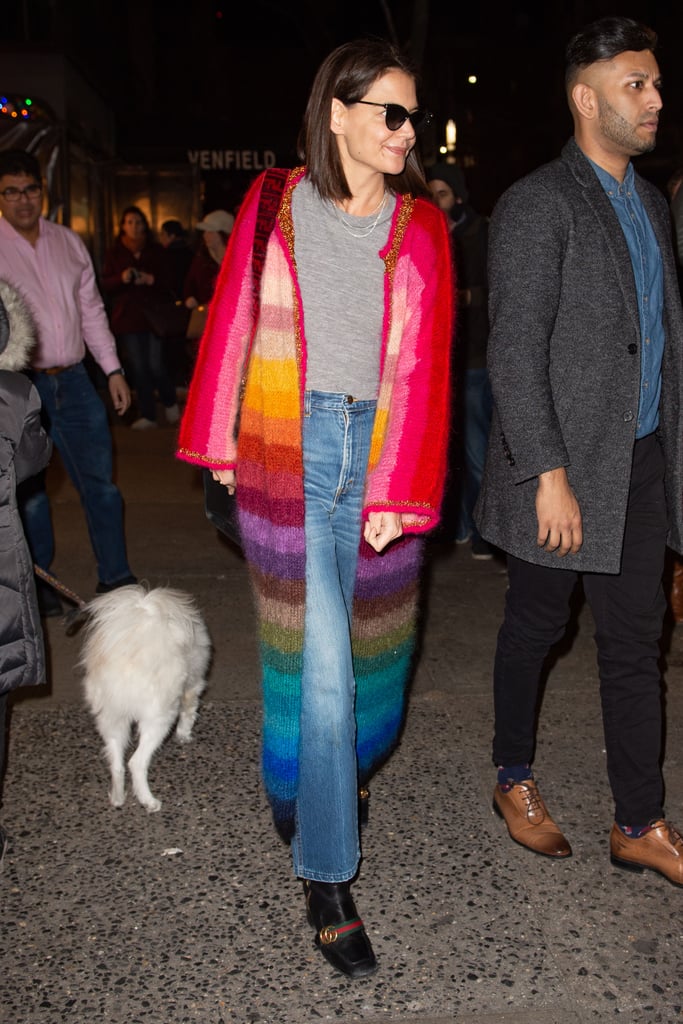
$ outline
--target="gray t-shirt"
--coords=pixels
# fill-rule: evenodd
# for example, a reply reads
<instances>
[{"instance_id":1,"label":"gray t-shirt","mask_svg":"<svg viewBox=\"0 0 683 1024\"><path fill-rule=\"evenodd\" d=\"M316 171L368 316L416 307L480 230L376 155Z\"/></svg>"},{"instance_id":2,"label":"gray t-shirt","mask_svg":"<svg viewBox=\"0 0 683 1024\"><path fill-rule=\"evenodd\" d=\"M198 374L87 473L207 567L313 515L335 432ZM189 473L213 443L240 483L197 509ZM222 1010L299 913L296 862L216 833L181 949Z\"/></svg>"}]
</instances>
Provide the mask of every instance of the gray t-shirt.
<instances>
[{"instance_id":1,"label":"gray t-shirt","mask_svg":"<svg viewBox=\"0 0 683 1024\"><path fill-rule=\"evenodd\" d=\"M396 200L394 195L387 193L386 202L379 216L357 217L342 212L330 201L324 201L305 177L294 190L292 201L296 261L304 314L304 329L307 345L306 389L348 394L358 399L376 399L379 385L379 362L384 312L384 263L378 254L386 244ZM373 231L367 232L376 220Z\"/></svg>"}]
</instances>

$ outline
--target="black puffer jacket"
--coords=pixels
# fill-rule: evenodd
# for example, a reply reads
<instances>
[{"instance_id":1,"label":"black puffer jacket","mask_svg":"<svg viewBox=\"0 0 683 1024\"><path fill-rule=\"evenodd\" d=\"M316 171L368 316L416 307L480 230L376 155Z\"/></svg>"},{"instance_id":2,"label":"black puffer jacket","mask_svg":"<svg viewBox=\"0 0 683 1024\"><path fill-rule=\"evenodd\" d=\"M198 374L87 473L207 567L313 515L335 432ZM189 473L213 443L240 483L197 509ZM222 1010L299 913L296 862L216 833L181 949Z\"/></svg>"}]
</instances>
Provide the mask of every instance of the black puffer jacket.
<instances>
[{"instance_id":1,"label":"black puffer jacket","mask_svg":"<svg viewBox=\"0 0 683 1024\"><path fill-rule=\"evenodd\" d=\"M41 401L36 390L28 378L20 372L28 363L34 336L30 315L16 291L0 280L0 694L24 685L41 684L45 679L45 657L31 558L25 538L17 506L16 484L44 469L50 457L51 443L40 422Z\"/></svg>"}]
</instances>

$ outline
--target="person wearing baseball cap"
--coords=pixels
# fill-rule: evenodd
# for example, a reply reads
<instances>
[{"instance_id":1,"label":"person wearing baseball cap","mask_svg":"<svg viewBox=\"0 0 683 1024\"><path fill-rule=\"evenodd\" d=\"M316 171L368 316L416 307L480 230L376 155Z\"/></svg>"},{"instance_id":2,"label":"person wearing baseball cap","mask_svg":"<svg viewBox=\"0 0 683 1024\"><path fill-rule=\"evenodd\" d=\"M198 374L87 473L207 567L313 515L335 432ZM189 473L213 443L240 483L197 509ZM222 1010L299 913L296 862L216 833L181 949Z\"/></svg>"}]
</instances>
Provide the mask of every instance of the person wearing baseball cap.
<instances>
[{"instance_id":1,"label":"person wearing baseball cap","mask_svg":"<svg viewBox=\"0 0 683 1024\"><path fill-rule=\"evenodd\" d=\"M218 274L227 246L227 242L234 225L234 216L226 210L218 209L210 212L197 224L197 230L202 233L202 242L195 255L185 280L183 296L187 308L193 309L201 305L206 305L212 298Z\"/></svg>"}]
</instances>

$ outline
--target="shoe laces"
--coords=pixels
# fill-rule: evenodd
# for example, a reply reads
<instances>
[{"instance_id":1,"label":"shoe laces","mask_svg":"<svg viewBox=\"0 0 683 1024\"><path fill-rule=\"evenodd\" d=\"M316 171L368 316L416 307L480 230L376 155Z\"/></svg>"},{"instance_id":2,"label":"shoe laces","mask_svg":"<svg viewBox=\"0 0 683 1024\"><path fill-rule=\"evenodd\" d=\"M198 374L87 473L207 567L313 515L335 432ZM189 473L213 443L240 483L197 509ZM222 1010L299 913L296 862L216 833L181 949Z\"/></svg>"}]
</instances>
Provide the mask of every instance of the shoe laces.
<instances>
[{"instance_id":1,"label":"shoe laces","mask_svg":"<svg viewBox=\"0 0 683 1024\"><path fill-rule=\"evenodd\" d=\"M532 780L520 784L525 792L525 799L527 806L527 815L538 813L543 815L546 813L544 803L537 787Z\"/></svg>"},{"instance_id":2,"label":"shoe laces","mask_svg":"<svg viewBox=\"0 0 683 1024\"><path fill-rule=\"evenodd\" d=\"M668 834L668 839L672 846L677 847L683 852L683 837L673 824L666 820L664 820L660 823L666 827ZM657 827L658 823L653 823L653 828Z\"/></svg>"}]
</instances>

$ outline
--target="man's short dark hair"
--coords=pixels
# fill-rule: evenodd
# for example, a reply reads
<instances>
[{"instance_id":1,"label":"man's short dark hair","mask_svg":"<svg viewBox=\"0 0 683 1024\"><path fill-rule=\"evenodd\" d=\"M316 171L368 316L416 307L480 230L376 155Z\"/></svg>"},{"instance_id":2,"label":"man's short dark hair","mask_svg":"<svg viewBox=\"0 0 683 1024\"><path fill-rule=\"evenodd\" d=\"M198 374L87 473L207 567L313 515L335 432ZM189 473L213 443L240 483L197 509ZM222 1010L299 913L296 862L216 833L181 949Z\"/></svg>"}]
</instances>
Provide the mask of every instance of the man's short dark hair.
<instances>
[{"instance_id":1,"label":"man's short dark hair","mask_svg":"<svg viewBox=\"0 0 683 1024\"><path fill-rule=\"evenodd\" d=\"M23 150L17 149L11 149L7 150L0 150L0 177L7 175L19 175L24 174L33 178L40 184L42 180L42 174L39 162L34 155Z\"/></svg>"},{"instance_id":2,"label":"man's short dark hair","mask_svg":"<svg viewBox=\"0 0 683 1024\"><path fill-rule=\"evenodd\" d=\"M167 234L179 238L184 238L186 233L180 221L176 219L170 219L163 222L160 229Z\"/></svg>"},{"instance_id":3,"label":"man's short dark hair","mask_svg":"<svg viewBox=\"0 0 683 1024\"><path fill-rule=\"evenodd\" d=\"M657 44L657 35L652 29L630 18L614 16L599 19L590 24L575 35L568 43L565 53L565 80L568 86L581 69L597 62L610 60L622 53L629 51L640 52L646 50L654 52Z\"/></svg>"}]
</instances>

